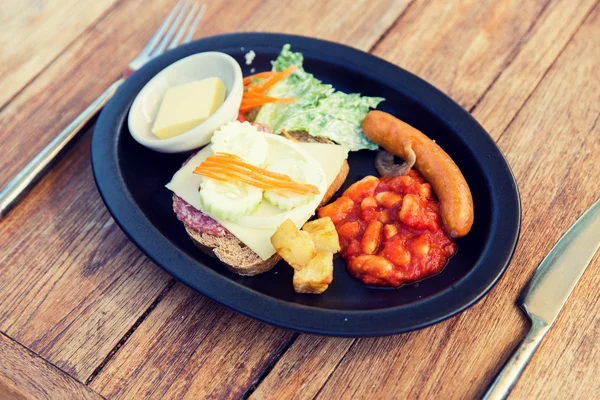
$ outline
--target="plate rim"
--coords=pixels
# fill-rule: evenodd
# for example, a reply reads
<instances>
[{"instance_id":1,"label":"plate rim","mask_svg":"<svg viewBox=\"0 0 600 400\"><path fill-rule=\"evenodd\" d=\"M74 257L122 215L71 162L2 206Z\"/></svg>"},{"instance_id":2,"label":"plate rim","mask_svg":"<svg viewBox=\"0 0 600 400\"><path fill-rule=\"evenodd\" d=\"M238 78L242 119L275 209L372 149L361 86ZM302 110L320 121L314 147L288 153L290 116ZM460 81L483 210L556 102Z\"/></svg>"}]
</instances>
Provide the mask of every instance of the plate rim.
<instances>
[{"instance_id":1,"label":"plate rim","mask_svg":"<svg viewBox=\"0 0 600 400\"><path fill-rule=\"evenodd\" d=\"M363 51L338 43L304 36L273 33L241 32L206 37L177 48L151 61L127 79L101 113L95 126L91 144L91 161L94 180L103 201L112 217L123 232L144 254L165 271L186 285L217 302L245 315L276 326L314 334L351 337L383 336L416 330L442 321L456 315L473 305L484 297L505 273L517 246L521 227L522 207L517 183L509 164L494 140L468 112L442 92L420 78L398 66ZM285 43L290 43L297 48L309 47L310 58L320 58L330 61L352 61L343 65L364 75L387 76L387 72L395 72L392 88L401 92L432 113L452 118L440 118L447 123L452 120L466 147L464 134L471 136L476 132L474 139L493 153L492 158L504 172L502 176L512 189L508 195L492 187L492 201L499 197L508 201L498 201L500 207L512 209L512 228L507 238L511 244L501 251L502 260L494 274L474 289L466 287L483 268L474 268L452 286L422 301L406 305L370 310L347 310L325 309L277 299L231 280L180 250L158 231L136 205L118 171L117 135L111 132L111 127L121 127L126 121L129 108L135 97L123 96L129 91L138 92L151 77L164 67L181 58L202 51L221 51L227 48L241 48L240 42L248 47L257 46L279 48ZM199 274L206 283L202 289L191 281ZM436 303L451 300L454 306L440 308ZM110 132L110 141L100 141L103 132ZM324 48L319 57L312 57L316 47ZM390 324L390 320L403 315L406 319ZM186 275L182 273L171 265L183 265ZM414 92L398 89L402 86L417 88ZM191 265L201 265L205 268L185 269ZM457 296L462 291L468 293L468 298ZM486 243L483 254L492 252ZM428 317L420 318L415 314L423 314L423 308ZM369 63L368 72L361 64ZM111 165L100 165L108 159ZM114 184L125 190L114 190ZM127 207L134 212L124 213ZM427 97L429 102L418 101ZM475 266L483 261L477 259ZM497 218L491 224L498 224Z\"/></svg>"}]
</instances>

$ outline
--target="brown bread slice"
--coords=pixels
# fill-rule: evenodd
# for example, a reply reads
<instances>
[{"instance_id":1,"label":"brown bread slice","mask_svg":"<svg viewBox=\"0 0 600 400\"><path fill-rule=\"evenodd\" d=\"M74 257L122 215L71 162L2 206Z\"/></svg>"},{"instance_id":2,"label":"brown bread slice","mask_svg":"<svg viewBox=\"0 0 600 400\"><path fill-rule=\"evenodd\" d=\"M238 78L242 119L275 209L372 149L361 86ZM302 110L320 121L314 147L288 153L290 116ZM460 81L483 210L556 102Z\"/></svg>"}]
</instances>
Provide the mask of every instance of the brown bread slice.
<instances>
[{"instance_id":1,"label":"brown bread slice","mask_svg":"<svg viewBox=\"0 0 600 400\"><path fill-rule=\"evenodd\" d=\"M271 269L282 258L277 254L275 254L267 260L263 260L254 252L233 235L228 233L224 236L216 236L196 231L185 225L187 233L195 244L199 248L205 253L211 256L216 256L230 270L240 275L251 276L265 272ZM342 185L346 179L349 171L349 165L345 160L338 174L328 189L320 205L326 204ZM313 137L304 132L289 132L295 139L304 142L333 143L325 139Z\"/></svg>"}]
</instances>

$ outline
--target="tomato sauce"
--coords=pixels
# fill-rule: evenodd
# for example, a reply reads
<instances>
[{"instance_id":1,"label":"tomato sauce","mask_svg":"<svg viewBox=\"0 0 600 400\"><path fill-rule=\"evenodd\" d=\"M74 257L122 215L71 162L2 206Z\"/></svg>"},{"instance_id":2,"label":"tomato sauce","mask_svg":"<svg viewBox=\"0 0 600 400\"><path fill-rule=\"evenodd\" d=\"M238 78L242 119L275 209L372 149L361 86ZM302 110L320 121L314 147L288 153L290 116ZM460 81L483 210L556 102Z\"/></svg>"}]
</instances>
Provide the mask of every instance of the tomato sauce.
<instances>
[{"instance_id":1,"label":"tomato sauce","mask_svg":"<svg viewBox=\"0 0 600 400\"><path fill-rule=\"evenodd\" d=\"M328 216L332 219L339 235L342 257L346 260L349 273L356 278L369 285L398 287L404 283L416 281L438 273L442 270L451 256L455 254L457 246L445 232L442 226L439 201L434 196L431 187L416 170L411 170L408 175L394 178L378 178L369 176L353 184L335 201L318 210L319 218Z\"/></svg>"}]
</instances>

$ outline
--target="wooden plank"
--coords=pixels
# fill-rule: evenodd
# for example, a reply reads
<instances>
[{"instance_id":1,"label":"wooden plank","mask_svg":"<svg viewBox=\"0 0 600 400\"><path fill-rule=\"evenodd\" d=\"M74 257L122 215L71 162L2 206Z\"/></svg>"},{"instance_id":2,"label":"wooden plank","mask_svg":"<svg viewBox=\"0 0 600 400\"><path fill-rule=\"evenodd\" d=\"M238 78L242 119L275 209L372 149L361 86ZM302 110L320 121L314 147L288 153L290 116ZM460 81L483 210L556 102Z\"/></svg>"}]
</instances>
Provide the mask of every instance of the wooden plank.
<instances>
[{"instance_id":1,"label":"wooden plank","mask_svg":"<svg viewBox=\"0 0 600 400\"><path fill-rule=\"evenodd\" d=\"M307 335L303 334L298 337L266 377L251 395L249 399L271 399L276 393L278 398L293 399L311 399L325 383L330 374L334 371L340 361L354 341L350 338L331 338L320 336Z\"/></svg>"},{"instance_id":2,"label":"wooden plank","mask_svg":"<svg viewBox=\"0 0 600 400\"><path fill-rule=\"evenodd\" d=\"M416 1L388 34L387 38L374 49L375 54L416 74L443 91L465 108L470 109L509 62L513 53L545 7L549 0L526 1L512 0L495 1L491 0L452 0L441 3L433 1Z\"/></svg>"},{"instance_id":3,"label":"wooden plank","mask_svg":"<svg viewBox=\"0 0 600 400\"><path fill-rule=\"evenodd\" d=\"M593 0L564 0L551 2L540 17L530 35L523 42L516 56L490 88L476 106L472 114L496 140L499 137L537 86L546 72L566 45L589 12L597 1Z\"/></svg>"},{"instance_id":4,"label":"wooden plank","mask_svg":"<svg viewBox=\"0 0 600 400\"><path fill-rule=\"evenodd\" d=\"M0 256L0 329L78 379L84 381L167 285L171 279L139 252L108 215L94 185L89 158L89 138L88 134L76 147L71 157L63 160L23 203L3 220L0 226L0 240L3 244Z\"/></svg>"},{"instance_id":5,"label":"wooden plank","mask_svg":"<svg viewBox=\"0 0 600 400\"><path fill-rule=\"evenodd\" d=\"M3 156L0 160L0 188L4 185L55 136L78 115L117 78L127 64L140 51L172 7L175 2L133 0L117 4L112 11L89 32L85 34L15 98L0 114L0 139L3 144ZM225 0L218 2L211 2L197 32L196 38L233 31L282 31L298 34L307 34L347 44L367 51L403 10L410 0L387 0L379 2L377 8L364 2L353 2L349 8L341 2L302 1L284 2L277 0L262 1L256 0L247 1L242 8L235 0ZM144 10L145 18L132 18L140 9ZM318 12L319 18L315 18L313 12Z\"/></svg>"},{"instance_id":6,"label":"wooden plank","mask_svg":"<svg viewBox=\"0 0 600 400\"><path fill-rule=\"evenodd\" d=\"M527 36L518 41L520 48L511 64L504 70L483 99L477 106L474 114L482 125L491 130L491 135L497 138L541 79L546 71L571 37L596 2L587 0L576 2L569 0L564 0L551 3L542 13L535 26ZM331 372L326 362L331 355L320 351L317 347L306 344L303 348L303 352L311 354L311 358L300 363L296 361L297 353L290 352L297 346L295 345L279 360L272 371L256 389L256 393L262 395L274 392L300 393L307 398L316 394L321 387L303 388L303 382L317 376L325 380ZM410 37L395 35L408 29L401 26L405 24L435 27L446 32L456 32L457 37L446 37L444 45L435 44L436 47L457 46L464 23L462 18L452 29L435 24L426 18L439 18L439 14L433 11L419 9L425 16L413 15L415 8L411 8L386 37L376 50L382 55L380 48L395 45L397 54L407 53L401 61L402 66L414 65L413 71L421 76L432 73L424 61L413 61L410 55L414 54L417 60L425 57L422 53L431 54L435 49L420 49L414 48ZM427 347L421 348L417 340L437 342L443 340L449 329L446 322L433 328L424 330L414 337L410 333L407 348L418 347L424 354L428 351ZM318 347L331 346L336 357L343 356L351 344L330 338L330 343L319 343ZM402 347L397 351L398 340L382 339L381 352L389 352L402 359L405 353ZM457 70L461 60L461 52L457 52L446 58L446 72ZM294 365L294 380L279 380L278 375L288 370L290 365ZM510 344L516 344L518 335L524 332L524 327L517 331L509 331L515 338ZM514 324L522 320L516 311L511 311ZM471 78L463 75L464 86L469 84ZM505 354L499 349L492 356L501 357ZM487 59L493 55L484 54L476 58ZM368 357L369 351L360 352L360 357ZM403 374L411 373L403 363ZM436 78L442 83L450 78ZM407 41L409 48L402 47ZM431 37L435 37L436 33L431 33ZM449 10L444 14L452 14ZM478 85L482 89L486 85ZM303 335L297 340L302 341ZM415 373L423 372L418 369ZM448 85L447 90L453 87Z\"/></svg>"},{"instance_id":7,"label":"wooden plank","mask_svg":"<svg viewBox=\"0 0 600 400\"><path fill-rule=\"evenodd\" d=\"M108 10L113 6L116 0L87 0L83 1L73 0L49 0L28 2L13 0L0 2L0 34L0 88L0 109L20 90L45 68L80 35Z\"/></svg>"},{"instance_id":8,"label":"wooden plank","mask_svg":"<svg viewBox=\"0 0 600 400\"><path fill-rule=\"evenodd\" d=\"M65 399L70 398L99 400L103 397L57 368L36 355L16 342L0 334L0 400L50 399Z\"/></svg>"},{"instance_id":9,"label":"wooden plank","mask_svg":"<svg viewBox=\"0 0 600 400\"><path fill-rule=\"evenodd\" d=\"M377 340L370 339L360 340L345 357L319 394L320 398L366 398L376 389L378 393L391 393L400 398L478 398L482 393L524 332L527 325L514 304L515 299L543 257L580 214L598 198L597 177L600 173L600 166L593 157L600 149L598 118L600 110L600 75L596 67L600 41L600 6L597 6L499 141L515 172L520 186L524 209L521 239L510 269L488 296L474 307L445 323L419 332ZM597 288L600 282L596 271L600 264L600 257L596 256L564 311L517 386L512 398L586 398L598 391L597 377L600 370L598 341L600 333L597 322L600 317ZM436 337L443 330L447 331L444 335Z\"/></svg>"},{"instance_id":10,"label":"wooden plank","mask_svg":"<svg viewBox=\"0 0 600 400\"><path fill-rule=\"evenodd\" d=\"M366 0L344 1L290 1L268 0L258 6L255 13L241 26L241 30L273 32L306 35L327 40L333 40L365 51L371 48L413 0L379 0L375 2Z\"/></svg>"},{"instance_id":11,"label":"wooden plank","mask_svg":"<svg viewBox=\"0 0 600 400\"><path fill-rule=\"evenodd\" d=\"M250 383L288 341L291 336L291 332L262 324L223 307L181 284L177 284L133 334L126 344L110 361L91 384L93 389L110 398L134 399L143 398L240 398Z\"/></svg>"},{"instance_id":12,"label":"wooden plank","mask_svg":"<svg viewBox=\"0 0 600 400\"><path fill-rule=\"evenodd\" d=\"M569 226L600 196L597 178L600 174L600 164L597 157L600 151L600 72L597 67L600 50L600 7L599 3L532 96L499 141L514 167L521 186L522 201L530 217L523 222L528 223L529 231L522 235L525 251L515 261L515 265L530 263L534 268ZM596 254L595 260L591 263L559 318L515 389L514 398L576 398L597 397L600 393L600 383L597 378L600 373L600 324L600 299L598 294L600 254ZM517 149L530 148L526 158L517 153Z\"/></svg>"},{"instance_id":13,"label":"wooden plank","mask_svg":"<svg viewBox=\"0 0 600 400\"><path fill-rule=\"evenodd\" d=\"M88 380L114 347L170 283L170 278L145 258L114 225L96 192L89 164L89 132L63 160L0 225L0 240L9 244L0 250L0 282L0 328L81 381ZM0 113L0 129L4 151L0 164L0 179L3 183L40 148L116 78L125 62L136 54L173 4L157 1L136 1L120 2L88 35L84 35ZM298 12L278 1L263 2L256 0L247 4L237 13L232 13L233 1L211 3L197 36L241 29L252 29L268 15L278 15L267 27L272 30L292 29L288 25L295 20L293 33L302 33L314 27L314 14ZM351 44L359 35L352 21L392 21L403 9L405 2L391 1L378 8L349 8L342 17L336 1L325 5L315 0L302 3L309 8L313 5L321 10L318 29L340 22L338 29L331 29L323 35L329 39ZM270 362L269 352L281 345L282 334L263 327L257 331L255 340L265 344L255 356L257 367L246 374L233 374L231 387L241 388L249 385ZM386 27L382 22L366 30L359 41L364 50L372 46ZM126 376L117 376L123 391L131 390ZM218 340L219 327L206 339L208 344ZM148 19L132 18L142 7ZM125 344L118 353L127 354L134 349ZM210 302L205 305L208 310L223 310ZM199 390L200 382L193 380L192 392ZM220 320L219 325L226 325L230 321ZM183 390L174 386L171 390Z\"/></svg>"}]
</instances>

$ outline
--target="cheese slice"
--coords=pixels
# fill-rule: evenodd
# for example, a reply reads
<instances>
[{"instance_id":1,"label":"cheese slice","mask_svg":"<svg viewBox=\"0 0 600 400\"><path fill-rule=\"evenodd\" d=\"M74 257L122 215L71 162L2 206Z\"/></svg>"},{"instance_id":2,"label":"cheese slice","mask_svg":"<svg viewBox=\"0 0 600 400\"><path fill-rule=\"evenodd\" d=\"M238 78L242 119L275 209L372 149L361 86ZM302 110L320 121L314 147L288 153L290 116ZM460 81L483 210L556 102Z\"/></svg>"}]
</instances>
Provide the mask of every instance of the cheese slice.
<instances>
[{"instance_id":1,"label":"cheese slice","mask_svg":"<svg viewBox=\"0 0 600 400\"><path fill-rule=\"evenodd\" d=\"M162 139L167 139L184 133L195 127L210 117L222 104L225 98L226 92L226 87L220 78L212 77L169 88L166 92L161 103L152 131L157 136Z\"/></svg>"},{"instance_id":2,"label":"cheese slice","mask_svg":"<svg viewBox=\"0 0 600 400\"><path fill-rule=\"evenodd\" d=\"M317 143L294 143L273 134L265 134L269 141L269 162L286 157L298 157L298 152L306 153L309 157L321 167L325 179L320 188L320 194L308 205L288 211L283 211L263 200L258 210L250 216L234 221L217 219L217 221L264 260L272 256L275 252L270 239L275 230L285 219L290 218L299 229L315 212L316 208L326 191L338 174L342 165L347 156L347 150L343 147L338 145ZM205 159L213 153L208 145L200 151L185 165L176 173L166 187L197 209L202 210L198 193L202 179L199 175L193 174L194 169ZM249 221L251 216L255 222ZM298 146L297 152L293 146Z\"/></svg>"}]
</instances>

